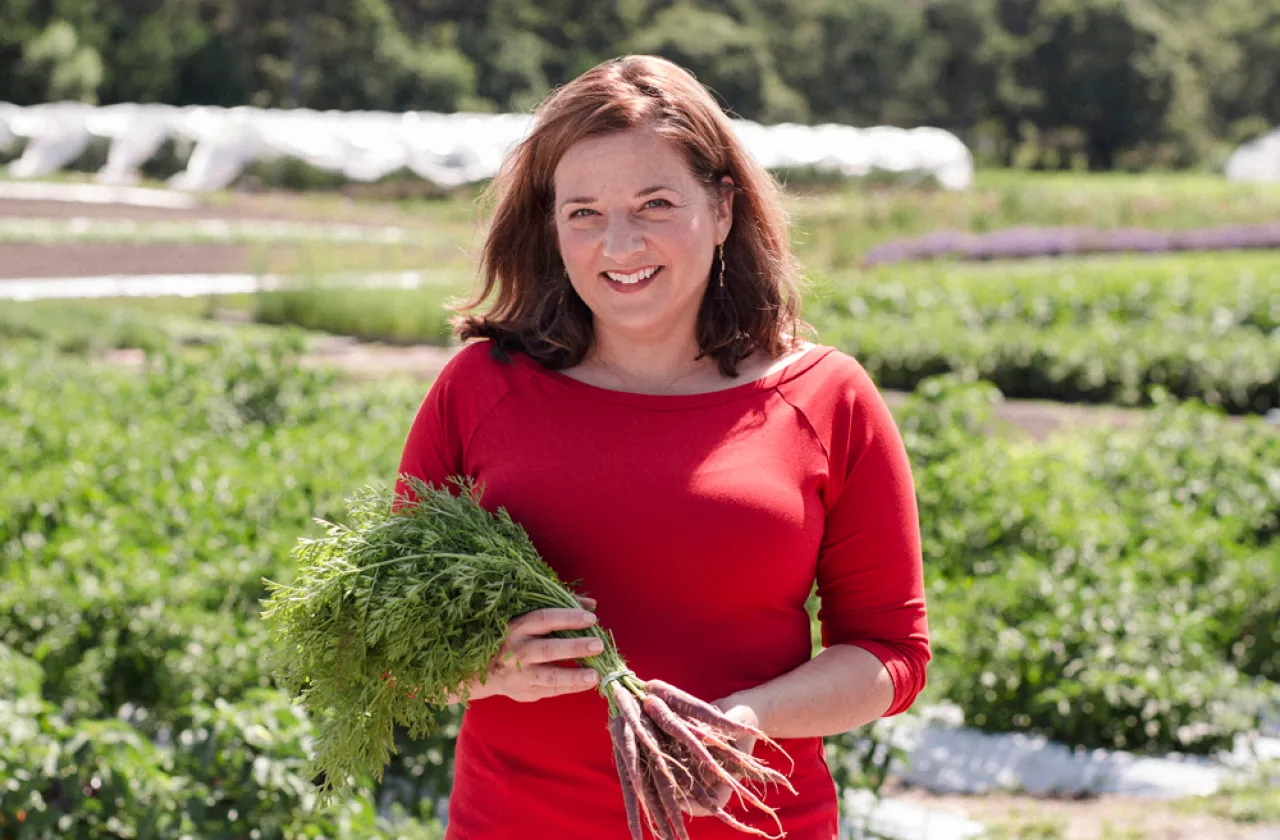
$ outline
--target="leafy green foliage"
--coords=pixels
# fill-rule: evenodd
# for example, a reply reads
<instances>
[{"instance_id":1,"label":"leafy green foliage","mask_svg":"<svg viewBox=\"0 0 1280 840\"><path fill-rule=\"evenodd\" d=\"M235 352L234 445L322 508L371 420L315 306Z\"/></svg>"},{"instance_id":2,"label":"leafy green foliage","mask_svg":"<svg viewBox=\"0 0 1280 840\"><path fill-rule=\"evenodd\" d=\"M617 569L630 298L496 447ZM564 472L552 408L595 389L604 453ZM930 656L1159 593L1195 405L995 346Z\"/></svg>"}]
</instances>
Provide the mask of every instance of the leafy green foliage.
<instances>
[{"instance_id":1,"label":"leafy green foliage","mask_svg":"<svg viewBox=\"0 0 1280 840\"><path fill-rule=\"evenodd\" d=\"M1020 443L972 432L993 426L991 408L998 395L988 387L932 379L897 416L915 469L935 654L929 692L960 704L970 724L996 731L1027 730L1088 747L1205 752L1229 744L1235 732L1251 727L1269 698L1275 698L1280 664L1280 632L1273 621L1280 604L1273 582L1280 573L1280 437L1259 421L1233 422L1201 406L1163 403L1148 423L1134 429L1073 435L1040 443Z\"/></svg>"},{"instance_id":2,"label":"leafy green foliage","mask_svg":"<svg viewBox=\"0 0 1280 840\"><path fill-rule=\"evenodd\" d=\"M263 657L268 647L266 629L257 617L265 577L285 579L289 549L313 516L336 516L350 487L393 472L408 418L421 396L421 386L352 386L298 367L290 344L268 347L235 342L210 346L167 345L137 372L61 357L18 343L0 352L0 447L13 466L0 483L0 695L42 696L65 725L48 743L67 741L83 721L114 719L119 709L133 708L127 723L142 737L157 744L183 728L209 728L185 722L222 698L233 702L272 684ZM447 791L457 714L445 711L439 737L404 741L383 787L364 784L360 790L377 790L385 812L396 800L416 807L422 793ZM304 756L311 725L298 725L280 735L282 748ZM372 805L366 817L348 814L351 836L376 836ZM53 777L41 777L31 789L47 794ZM193 765L186 772L205 785L211 777ZM5 801L0 814L32 808ZM79 828L56 836L91 836ZM275 708L288 708L288 698L280 693ZM165 829L151 837L180 836Z\"/></svg>"},{"instance_id":3,"label":"leafy green foliage","mask_svg":"<svg viewBox=\"0 0 1280 840\"><path fill-rule=\"evenodd\" d=\"M277 691L253 691L237 702L193 707L177 728L158 738L147 738L145 714L133 709L132 719L68 720L48 704L32 699L0 702L0 770L7 784L0 788L0 835L13 838L130 837L146 840L191 836L222 840L252 836L270 840L301 840L305 838L406 838L440 840L443 832L430 813L421 821L409 817L402 808L391 808L381 817L369 795L357 792L342 802L321 808L305 770L311 739L309 722L285 696Z\"/></svg>"},{"instance_id":4,"label":"leafy green foliage","mask_svg":"<svg viewBox=\"0 0 1280 840\"><path fill-rule=\"evenodd\" d=\"M382 289L372 293L368 289L308 288L258 294L255 303L254 319L267 324L292 324L307 328L373 339L400 341L423 341L434 344L446 345L452 336L449 320L451 313L443 308L455 298L465 297L465 281L460 276L457 284L408 290Z\"/></svg>"},{"instance_id":5,"label":"leafy green foliage","mask_svg":"<svg viewBox=\"0 0 1280 840\"><path fill-rule=\"evenodd\" d=\"M1126 404L1148 403L1154 387L1183 399L1198 398L1236 413L1261 413L1280 405L1280 307L1280 275L1269 258L1216 256L1036 263L981 270L956 265L896 267L839 277L807 313L824 342L837 345L861 360L882 387L911 389L931 375L950 372L995 383L1006 396Z\"/></svg>"},{"instance_id":6,"label":"leafy green foliage","mask_svg":"<svg viewBox=\"0 0 1280 840\"><path fill-rule=\"evenodd\" d=\"M409 476L410 501L401 505L386 486L365 486L349 502L349 524L327 524L327 537L301 539L293 553L300 566L297 579L290 585L273 584L262 614L280 648L278 677L285 690L299 693L311 709L323 713L315 767L323 774L326 795L355 772L370 771L379 778L394 749L394 726L404 726L412 738L432 734L438 726L434 709L448 706L451 693L466 702L469 681L486 678L489 664L500 651L510 621L539 608L577 608L578 601L539 556L523 530L503 509L492 515L479 505L480 487L460 477L454 489L432 487ZM622 665L615 648L604 672Z\"/></svg>"}]
</instances>

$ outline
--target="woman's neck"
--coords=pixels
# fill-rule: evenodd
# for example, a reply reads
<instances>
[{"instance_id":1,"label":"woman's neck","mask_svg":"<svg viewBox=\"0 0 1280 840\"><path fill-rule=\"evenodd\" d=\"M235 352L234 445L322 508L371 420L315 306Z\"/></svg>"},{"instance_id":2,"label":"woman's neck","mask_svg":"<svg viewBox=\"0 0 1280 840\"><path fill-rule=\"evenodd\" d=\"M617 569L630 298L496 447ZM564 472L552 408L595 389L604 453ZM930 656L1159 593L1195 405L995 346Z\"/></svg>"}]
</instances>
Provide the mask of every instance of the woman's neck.
<instances>
[{"instance_id":1,"label":"woman's neck","mask_svg":"<svg viewBox=\"0 0 1280 840\"><path fill-rule=\"evenodd\" d=\"M711 377L719 377L718 365L713 357L696 358L700 349L692 334L684 340L668 340L648 342L635 341L597 333L596 338L580 367L590 369L591 373L606 378L617 388L642 393L668 393L700 387Z\"/></svg>"}]
</instances>

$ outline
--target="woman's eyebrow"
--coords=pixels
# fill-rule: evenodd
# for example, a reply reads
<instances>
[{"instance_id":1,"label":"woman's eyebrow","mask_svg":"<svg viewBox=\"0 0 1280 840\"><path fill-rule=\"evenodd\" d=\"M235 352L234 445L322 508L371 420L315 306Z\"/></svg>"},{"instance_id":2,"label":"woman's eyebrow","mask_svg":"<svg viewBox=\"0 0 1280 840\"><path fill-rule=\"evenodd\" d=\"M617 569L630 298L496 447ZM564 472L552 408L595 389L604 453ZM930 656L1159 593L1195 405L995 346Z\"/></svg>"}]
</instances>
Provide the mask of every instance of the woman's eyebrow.
<instances>
[{"instance_id":1,"label":"woman's eyebrow","mask_svg":"<svg viewBox=\"0 0 1280 840\"><path fill-rule=\"evenodd\" d=\"M661 191L671 191L676 192L674 188L663 185L653 185L640 190L636 193L636 197L643 197ZM595 202L597 199L591 196L577 196L568 198L560 202L560 208L570 204L587 204Z\"/></svg>"}]
</instances>

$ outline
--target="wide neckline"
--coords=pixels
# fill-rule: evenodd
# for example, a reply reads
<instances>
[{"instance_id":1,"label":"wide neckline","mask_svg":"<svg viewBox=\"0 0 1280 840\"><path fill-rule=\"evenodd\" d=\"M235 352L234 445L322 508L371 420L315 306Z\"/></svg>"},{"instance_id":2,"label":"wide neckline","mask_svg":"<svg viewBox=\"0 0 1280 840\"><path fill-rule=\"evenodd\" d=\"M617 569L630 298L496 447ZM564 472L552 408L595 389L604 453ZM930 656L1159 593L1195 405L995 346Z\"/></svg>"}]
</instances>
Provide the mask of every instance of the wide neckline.
<instances>
[{"instance_id":1,"label":"wide neckline","mask_svg":"<svg viewBox=\"0 0 1280 840\"><path fill-rule=\"evenodd\" d=\"M720 390L688 394L648 394L610 389L580 381L560 371L546 368L523 352L512 353L511 357L519 364L561 387L590 399L652 410L678 410L702 407L732 401L770 390L810 368L836 348L815 343L802 355L783 367L751 381Z\"/></svg>"}]
</instances>

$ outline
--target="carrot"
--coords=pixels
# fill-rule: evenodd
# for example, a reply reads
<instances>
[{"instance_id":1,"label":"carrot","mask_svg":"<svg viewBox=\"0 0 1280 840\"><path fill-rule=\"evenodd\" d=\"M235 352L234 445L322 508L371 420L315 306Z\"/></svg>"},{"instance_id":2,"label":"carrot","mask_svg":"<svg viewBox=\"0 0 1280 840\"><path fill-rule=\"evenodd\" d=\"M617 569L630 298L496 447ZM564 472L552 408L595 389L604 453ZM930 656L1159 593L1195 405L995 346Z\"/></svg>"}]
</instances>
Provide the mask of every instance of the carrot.
<instances>
[{"instance_id":1,"label":"carrot","mask_svg":"<svg viewBox=\"0 0 1280 840\"><path fill-rule=\"evenodd\" d=\"M664 701L673 711L683 716L708 723L732 735L749 735L768 744L784 755L788 755L778 744L757 728L729 718L718 708L674 686L659 680L651 679L644 682L646 692ZM792 772L794 769L794 761L792 760Z\"/></svg>"},{"instance_id":2,"label":"carrot","mask_svg":"<svg viewBox=\"0 0 1280 840\"><path fill-rule=\"evenodd\" d=\"M680 720L676 714L659 698L652 694L647 694L643 703L644 712L662 729L678 741L686 745L694 757L704 765L708 767L741 798L770 815L778 826L779 830L783 830L774 810L768 806L722 767L701 742Z\"/></svg>"},{"instance_id":3,"label":"carrot","mask_svg":"<svg viewBox=\"0 0 1280 840\"><path fill-rule=\"evenodd\" d=\"M677 785L664 759L671 758L664 753L658 734L653 725L641 710L640 705L630 691L616 681L609 685L617 707L639 740L649 751L656 764L658 771L673 788Z\"/></svg>"},{"instance_id":4,"label":"carrot","mask_svg":"<svg viewBox=\"0 0 1280 840\"><path fill-rule=\"evenodd\" d=\"M676 835L679 840L690 840L684 822L684 816L678 800L678 789L675 784L670 782L670 774L663 766L663 759L661 755L651 754L650 758L659 765L665 774L650 774L658 794L662 809L670 823Z\"/></svg>"},{"instance_id":5,"label":"carrot","mask_svg":"<svg viewBox=\"0 0 1280 840\"><path fill-rule=\"evenodd\" d=\"M626 755L625 740L626 720L620 717L616 717L610 720L609 727L613 744L614 759L622 789L629 831L633 840L644 840L640 821L638 800L634 778L630 771L631 762Z\"/></svg>"},{"instance_id":6,"label":"carrot","mask_svg":"<svg viewBox=\"0 0 1280 840\"><path fill-rule=\"evenodd\" d=\"M650 828L655 836L663 840L677 840L676 836L668 823L656 785L654 774L647 760L641 762L640 793Z\"/></svg>"}]
</instances>

